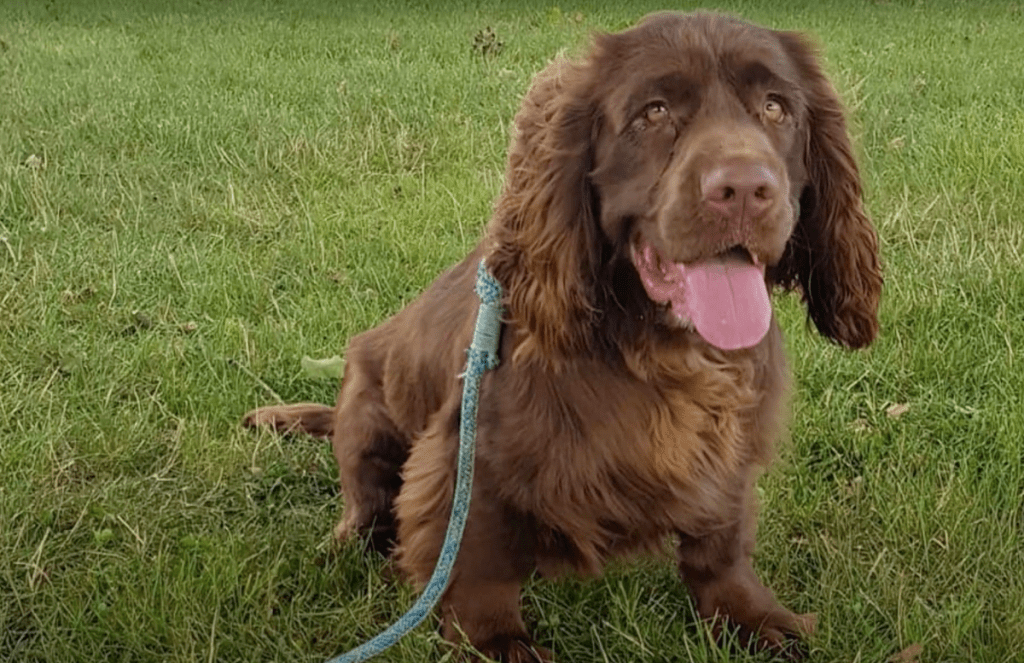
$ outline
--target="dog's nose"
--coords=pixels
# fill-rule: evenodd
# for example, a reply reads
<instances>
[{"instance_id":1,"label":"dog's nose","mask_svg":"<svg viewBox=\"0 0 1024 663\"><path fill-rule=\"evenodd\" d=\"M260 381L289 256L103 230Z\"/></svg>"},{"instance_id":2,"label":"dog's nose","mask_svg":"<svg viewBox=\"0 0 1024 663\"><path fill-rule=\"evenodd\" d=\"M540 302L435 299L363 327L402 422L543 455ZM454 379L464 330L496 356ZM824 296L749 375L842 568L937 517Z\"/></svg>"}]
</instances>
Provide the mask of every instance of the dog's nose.
<instances>
[{"instance_id":1,"label":"dog's nose","mask_svg":"<svg viewBox=\"0 0 1024 663\"><path fill-rule=\"evenodd\" d=\"M743 161L736 161L713 168L701 178L701 192L703 203L709 210L730 220L754 219L764 214L774 204L779 192L779 184L778 179L771 169L762 163Z\"/></svg>"}]
</instances>

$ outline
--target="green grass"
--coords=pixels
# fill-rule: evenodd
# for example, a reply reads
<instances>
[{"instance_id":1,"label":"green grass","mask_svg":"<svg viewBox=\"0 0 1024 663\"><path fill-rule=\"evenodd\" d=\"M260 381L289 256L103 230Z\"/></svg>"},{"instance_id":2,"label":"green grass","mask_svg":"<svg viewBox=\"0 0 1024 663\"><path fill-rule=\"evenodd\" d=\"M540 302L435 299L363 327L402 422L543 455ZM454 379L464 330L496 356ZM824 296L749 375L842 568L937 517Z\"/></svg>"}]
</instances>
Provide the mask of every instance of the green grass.
<instances>
[{"instance_id":1,"label":"green grass","mask_svg":"<svg viewBox=\"0 0 1024 663\"><path fill-rule=\"evenodd\" d=\"M656 7L652 2L492 7L469 2L426 10L421 4L260 1L149 3L14 0L0 12L0 661L319 661L357 644L400 615L414 595L353 546L332 552L328 534L339 512L334 465L327 445L244 433L236 424L244 410L271 399L256 376L287 400L332 400L335 385L302 377L298 359L339 354L349 336L392 314L474 244L500 186L511 118L532 75L558 51L579 52L592 29L620 29ZM911 644L922 643L921 661L1012 661L1024 650L1024 149L1022 6L1004 3L736 1L718 6L774 27L812 31L825 46L827 67L847 100L887 269L881 340L866 353L841 352L810 332L794 297L778 300L798 383L792 439L782 461L764 479L758 571L791 608L819 613L820 630L810 643L815 661L883 661ZM568 661L766 661L712 644L667 561L617 565L603 580L529 584L525 611L538 637ZM441 660L451 655L425 625L381 660ZM474 37L490 26L504 46L496 55L474 52Z\"/></svg>"}]
</instances>

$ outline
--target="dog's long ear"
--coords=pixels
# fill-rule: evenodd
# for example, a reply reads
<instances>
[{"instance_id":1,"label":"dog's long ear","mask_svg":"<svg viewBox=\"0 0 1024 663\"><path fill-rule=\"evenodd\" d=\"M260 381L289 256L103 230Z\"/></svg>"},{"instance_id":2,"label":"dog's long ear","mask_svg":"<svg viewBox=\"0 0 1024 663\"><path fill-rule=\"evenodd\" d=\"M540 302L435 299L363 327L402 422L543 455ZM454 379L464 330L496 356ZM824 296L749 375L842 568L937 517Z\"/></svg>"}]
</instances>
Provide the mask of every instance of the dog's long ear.
<instances>
[{"instance_id":1,"label":"dog's long ear","mask_svg":"<svg viewBox=\"0 0 1024 663\"><path fill-rule=\"evenodd\" d=\"M588 66L559 59L547 67L534 80L515 119L515 133L509 153L505 184L489 228L487 264L506 290L507 316L515 322L519 335L514 358L538 360L553 365L592 342L591 336L597 268L600 253L599 234L595 218L597 202L587 176L592 166L597 109L588 92Z\"/></svg>"},{"instance_id":2,"label":"dog's long ear","mask_svg":"<svg viewBox=\"0 0 1024 663\"><path fill-rule=\"evenodd\" d=\"M811 319L823 335L847 347L856 348L868 345L878 334L878 309L883 281L879 259L877 235L863 207L861 183L845 121L843 107L832 85L822 72L814 48L797 33L779 33L779 38L801 74L809 109L807 120L805 162L809 183L801 195L799 220L781 261L768 275L773 282L787 288L800 287Z\"/></svg>"}]
</instances>

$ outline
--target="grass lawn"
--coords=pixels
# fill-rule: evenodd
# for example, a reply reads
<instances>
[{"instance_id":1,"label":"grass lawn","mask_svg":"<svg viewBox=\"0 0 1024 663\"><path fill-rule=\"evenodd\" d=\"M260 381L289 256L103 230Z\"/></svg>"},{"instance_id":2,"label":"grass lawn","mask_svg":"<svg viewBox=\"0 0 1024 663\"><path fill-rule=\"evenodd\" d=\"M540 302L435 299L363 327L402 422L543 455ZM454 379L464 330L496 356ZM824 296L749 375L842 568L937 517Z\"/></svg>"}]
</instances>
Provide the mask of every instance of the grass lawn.
<instances>
[{"instance_id":1,"label":"grass lawn","mask_svg":"<svg viewBox=\"0 0 1024 663\"><path fill-rule=\"evenodd\" d=\"M500 186L511 118L531 77L558 51L579 52L594 29L621 29L660 5L644 0L603 4L451 3L248 1L4 0L0 19L0 661L320 661L361 643L402 613L414 594L353 544L334 552L328 535L340 511L334 462L326 444L242 432L236 423L246 409L274 399L333 401L336 384L304 376L299 358L340 354L348 338L396 311L476 241ZM823 42L827 66L849 106L866 182L867 204L880 232L887 275L880 340L865 353L842 352L812 333L794 296L777 300L798 385L791 444L763 481L758 568L788 606L820 615L812 661L882 662L916 644L900 661L1020 661L1024 636L1024 7L1010 2L723 0L717 6L773 27L808 30ZM600 581L531 582L524 601L533 632L565 661L765 661L713 643L698 622L669 561L618 564ZM411 663L452 658L432 626L423 626L379 660Z\"/></svg>"}]
</instances>

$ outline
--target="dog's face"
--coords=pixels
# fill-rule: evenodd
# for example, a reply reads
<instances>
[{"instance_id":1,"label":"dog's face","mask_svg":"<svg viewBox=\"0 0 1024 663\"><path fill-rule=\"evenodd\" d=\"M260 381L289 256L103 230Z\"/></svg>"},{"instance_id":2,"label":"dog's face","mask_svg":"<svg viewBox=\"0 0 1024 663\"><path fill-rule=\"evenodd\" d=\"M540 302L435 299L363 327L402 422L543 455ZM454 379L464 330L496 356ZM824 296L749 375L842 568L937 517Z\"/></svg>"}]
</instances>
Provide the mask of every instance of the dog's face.
<instances>
[{"instance_id":1,"label":"dog's face","mask_svg":"<svg viewBox=\"0 0 1024 663\"><path fill-rule=\"evenodd\" d=\"M651 300L668 303L668 322L696 329L710 342L727 350L756 344L768 329L771 313L764 281L765 268L779 262L798 219L799 198L807 179L802 157L806 146L799 129L806 123L807 111L796 69L774 32L718 17L657 15L631 31L599 43L600 56L614 60L613 75L602 82L591 181L599 201L599 222L605 236L626 247ZM702 20L715 22L715 31L700 30Z\"/></svg>"},{"instance_id":2,"label":"dog's face","mask_svg":"<svg viewBox=\"0 0 1024 663\"><path fill-rule=\"evenodd\" d=\"M608 54L620 60L613 78L605 82L607 92L599 93L602 119L595 144L592 180L600 200L600 223L607 237L618 238L625 232L633 244L651 244L661 256L674 262L693 263L742 246L760 264L770 265L778 262L797 220L800 194L807 180L802 158L805 147L799 128L807 122L806 102L799 86L800 76L773 32L745 24L722 21L713 43L704 32L686 28L701 16L656 15L629 34L618 35Z\"/></svg>"}]
</instances>

